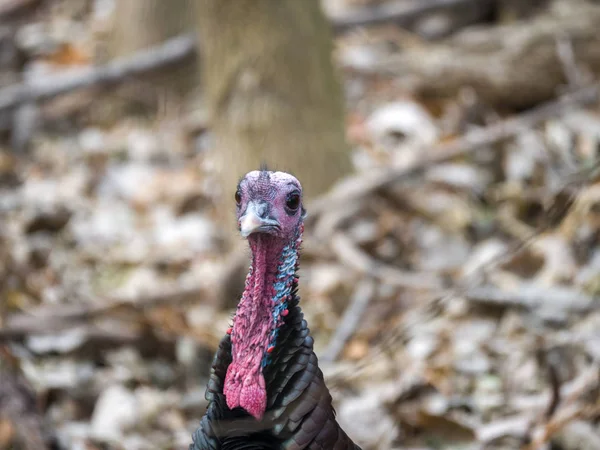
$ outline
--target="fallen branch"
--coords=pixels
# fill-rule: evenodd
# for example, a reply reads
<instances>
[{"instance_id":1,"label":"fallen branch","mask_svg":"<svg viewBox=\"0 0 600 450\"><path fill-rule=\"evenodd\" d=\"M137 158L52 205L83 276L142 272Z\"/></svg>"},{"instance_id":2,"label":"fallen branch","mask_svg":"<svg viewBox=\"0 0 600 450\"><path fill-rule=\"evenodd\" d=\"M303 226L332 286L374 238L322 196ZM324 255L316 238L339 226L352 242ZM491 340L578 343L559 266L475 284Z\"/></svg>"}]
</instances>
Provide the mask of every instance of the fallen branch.
<instances>
[{"instance_id":1,"label":"fallen branch","mask_svg":"<svg viewBox=\"0 0 600 450\"><path fill-rule=\"evenodd\" d=\"M401 27L405 27L429 14L451 9L469 7L471 8L478 7L484 12L493 6L493 2L486 0L421 0L419 3L411 4L408 8L404 2L394 2L375 7L371 6L358 9L342 15L330 15L329 17L335 32L342 32L353 27L386 23L394 23Z\"/></svg>"},{"instance_id":2,"label":"fallen branch","mask_svg":"<svg viewBox=\"0 0 600 450\"><path fill-rule=\"evenodd\" d=\"M376 289L376 283L371 279L367 279L359 283L342 318L321 359L327 362L332 362L336 360L343 349L346 343L354 333L360 322L366 308L375 295Z\"/></svg>"},{"instance_id":3,"label":"fallen branch","mask_svg":"<svg viewBox=\"0 0 600 450\"><path fill-rule=\"evenodd\" d=\"M569 288L555 286L551 289L544 289L531 284L521 285L515 291L506 291L492 286L476 287L465 290L464 295L470 302L488 306L496 306L517 307L532 310L548 308L557 312L585 314L600 309L600 299L581 293Z\"/></svg>"},{"instance_id":4,"label":"fallen branch","mask_svg":"<svg viewBox=\"0 0 600 450\"><path fill-rule=\"evenodd\" d=\"M174 289L150 295L143 295L133 298L114 298L95 301L92 306L77 306L61 308L52 307L52 309L40 308L28 313L8 317L5 326L0 329L0 341L4 340L19 339L32 334L49 334L64 331L68 327L73 327L85 321L89 321L124 308L143 309L153 308L165 305L172 305L196 298L204 292L204 288L196 287L181 289Z\"/></svg>"},{"instance_id":5,"label":"fallen branch","mask_svg":"<svg viewBox=\"0 0 600 450\"><path fill-rule=\"evenodd\" d=\"M521 440L525 438L532 424L532 419L526 414L520 414L514 416L498 419L486 424L477 427L476 432L477 442L484 443L492 442L498 439L509 436Z\"/></svg>"},{"instance_id":6,"label":"fallen branch","mask_svg":"<svg viewBox=\"0 0 600 450\"><path fill-rule=\"evenodd\" d=\"M600 36L597 31L600 26L600 6L591 2L579 2L576 8L547 8L545 12L524 21L465 30L439 43L412 47L374 63L364 71L368 74L389 75L398 89L405 90L430 98L455 98L465 86L471 87L483 102L496 108L526 109L552 98L569 84L569 76L565 74L564 48L557 49L557 36L569 42L573 54L567 57L576 63L588 80L600 72L600 54L596 51L600 43Z\"/></svg>"},{"instance_id":7,"label":"fallen branch","mask_svg":"<svg viewBox=\"0 0 600 450\"><path fill-rule=\"evenodd\" d=\"M182 35L169 40L156 47L138 52L129 57L119 59L102 66L71 70L53 75L38 77L31 81L25 83L9 86L0 90L0 110L7 109L21 104L48 99L78 89L114 83L179 62L195 53L196 41L194 35Z\"/></svg>"},{"instance_id":8,"label":"fallen branch","mask_svg":"<svg viewBox=\"0 0 600 450\"><path fill-rule=\"evenodd\" d=\"M425 157L406 167L376 169L344 179L328 194L311 203L308 208L313 218L319 215L332 210L337 205L348 205L376 191L394 183L407 179L426 170L434 165L446 162L453 159L466 156L484 147L499 143L533 127L545 120L563 114L569 109L575 106L581 106L597 102L600 89L600 84L595 84L562 96L556 100L544 104L517 116L486 127L468 132L455 140L437 145L431 149L421 152Z\"/></svg>"}]
</instances>

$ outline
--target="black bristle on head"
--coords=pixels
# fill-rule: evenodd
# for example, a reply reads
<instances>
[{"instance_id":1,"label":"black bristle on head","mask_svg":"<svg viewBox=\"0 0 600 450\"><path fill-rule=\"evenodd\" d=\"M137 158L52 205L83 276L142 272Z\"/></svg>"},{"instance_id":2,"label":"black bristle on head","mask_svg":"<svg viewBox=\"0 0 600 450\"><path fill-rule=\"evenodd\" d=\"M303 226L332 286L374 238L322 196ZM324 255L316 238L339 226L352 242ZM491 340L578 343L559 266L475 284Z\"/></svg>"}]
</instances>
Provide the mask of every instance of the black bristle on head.
<instances>
[{"instance_id":1,"label":"black bristle on head","mask_svg":"<svg viewBox=\"0 0 600 450\"><path fill-rule=\"evenodd\" d=\"M267 170L261 170L259 174L258 181L263 183L267 186L270 182L270 172Z\"/></svg>"}]
</instances>

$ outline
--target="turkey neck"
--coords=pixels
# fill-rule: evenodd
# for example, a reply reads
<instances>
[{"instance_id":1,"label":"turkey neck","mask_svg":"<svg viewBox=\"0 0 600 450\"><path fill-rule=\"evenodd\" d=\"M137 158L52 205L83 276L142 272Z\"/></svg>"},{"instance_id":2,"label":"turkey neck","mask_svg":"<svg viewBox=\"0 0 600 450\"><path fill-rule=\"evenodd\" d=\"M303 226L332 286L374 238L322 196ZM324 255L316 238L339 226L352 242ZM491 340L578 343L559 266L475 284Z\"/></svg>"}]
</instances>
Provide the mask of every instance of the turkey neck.
<instances>
[{"instance_id":1,"label":"turkey neck","mask_svg":"<svg viewBox=\"0 0 600 450\"><path fill-rule=\"evenodd\" d=\"M250 237L250 245L252 252L252 261L245 289L238 307L238 313L250 306L251 311L250 318L257 325L256 320L260 319L260 312L266 312L270 313L272 306L275 290L274 286L278 273L279 266L284 246L282 241L272 236L264 234L260 234Z\"/></svg>"},{"instance_id":2,"label":"turkey neck","mask_svg":"<svg viewBox=\"0 0 600 450\"><path fill-rule=\"evenodd\" d=\"M301 240L302 226L300 226L294 238L287 242L275 236L259 233L249 236L249 242L252 253L252 261L245 283L245 289L236 312L231 333L232 351L232 361L228 368L224 387L224 391L229 409L240 406L256 418L261 418L266 408L266 388L262 369L269 364L271 352L275 349L278 331L288 313L287 306L297 281L295 275L297 267L298 248Z\"/></svg>"}]
</instances>

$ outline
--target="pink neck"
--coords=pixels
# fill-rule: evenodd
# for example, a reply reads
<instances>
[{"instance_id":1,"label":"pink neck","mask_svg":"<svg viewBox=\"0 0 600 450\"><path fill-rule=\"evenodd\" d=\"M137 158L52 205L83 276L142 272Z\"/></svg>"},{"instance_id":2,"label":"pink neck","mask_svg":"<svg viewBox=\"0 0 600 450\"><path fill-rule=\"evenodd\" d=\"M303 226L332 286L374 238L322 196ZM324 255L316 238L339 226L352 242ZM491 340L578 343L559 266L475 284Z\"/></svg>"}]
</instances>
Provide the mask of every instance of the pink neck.
<instances>
[{"instance_id":1,"label":"pink neck","mask_svg":"<svg viewBox=\"0 0 600 450\"><path fill-rule=\"evenodd\" d=\"M280 239L270 235L260 233L248 237L252 253L252 264L246 279L245 288L234 319L231 337L232 347L232 361L227 371L224 388L227 404L230 409L240 406L256 418L261 418L266 408L266 388L261 366L262 360L269 347L271 333L276 326L273 316L273 298L275 294L275 283L281 256L285 243Z\"/></svg>"}]
</instances>

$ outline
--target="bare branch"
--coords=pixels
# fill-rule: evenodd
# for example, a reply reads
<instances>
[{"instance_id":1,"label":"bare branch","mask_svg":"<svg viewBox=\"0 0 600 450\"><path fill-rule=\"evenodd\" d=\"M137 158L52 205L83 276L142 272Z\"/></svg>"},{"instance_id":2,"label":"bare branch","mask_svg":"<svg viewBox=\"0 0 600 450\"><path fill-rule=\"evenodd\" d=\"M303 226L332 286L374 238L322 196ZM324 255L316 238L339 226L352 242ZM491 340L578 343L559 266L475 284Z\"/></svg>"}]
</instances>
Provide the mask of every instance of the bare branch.
<instances>
[{"instance_id":1,"label":"bare branch","mask_svg":"<svg viewBox=\"0 0 600 450\"><path fill-rule=\"evenodd\" d=\"M365 252L355 245L347 235L341 232L336 232L331 238L330 244L332 249L339 261L356 270L360 273L366 274L388 284L395 286L408 287L416 289L440 289L444 286L442 280L436 275L432 273L416 272L407 272L389 265L383 263L372 258Z\"/></svg>"},{"instance_id":2,"label":"bare branch","mask_svg":"<svg viewBox=\"0 0 600 450\"><path fill-rule=\"evenodd\" d=\"M119 59L102 66L71 70L54 75L45 76L25 83L9 86L0 90L0 110L7 109L25 103L47 99L78 89L120 82L130 77L138 75L179 62L193 54L196 46L195 36L189 35L182 35L169 40L156 47L141 51L129 57Z\"/></svg>"},{"instance_id":3,"label":"bare branch","mask_svg":"<svg viewBox=\"0 0 600 450\"><path fill-rule=\"evenodd\" d=\"M567 35L563 34L556 37L556 49L557 55L562 65L565 76L569 84L574 87L581 87L584 83L584 77L577 63L575 52L573 46L572 39Z\"/></svg>"},{"instance_id":4,"label":"bare branch","mask_svg":"<svg viewBox=\"0 0 600 450\"><path fill-rule=\"evenodd\" d=\"M335 361L343 349L346 343L354 333L360 322L366 308L375 295L376 285L372 279L366 279L359 283L335 331L322 357L323 361L331 362Z\"/></svg>"},{"instance_id":5,"label":"bare branch","mask_svg":"<svg viewBox=\"0 0 600 450\"><path fill-rule=\"evenodd\" d=\"M459 7L472 6L491 7L493 2L486 0L421 0L421 1L407 8L403 2L393 2L375 7L371 6L359 9L343 15L335 16L330 14L330 19L333 27L336 32L341 32L353 27L386 23L394 23L404 28L425 15Z\"/></svg>"},{"instance_id":6,"label":"bare branch","mask_svg":"<svg viewBox=\"0 0 600 450\"><path fill-rule=\"evenodd\" d=\"M551 289L546 289L530 284L519 286L518 290L512 291L507 291L491 286L469 288L464 294L469 301L485 305L492 305L523 308L532 310L546 308L559 311L584 314L596 310L600 308L600 299L581 293L569 288L554 287Z\"/></svg>"},{"instance_id":7,"label":"bare branch","mask_svg":"<svg viewBox=\"0 0 600 450\"><path fill-rule=\"evenodd\" d=\"M51 309L40 308L27 314L20 314L8 318L5 326L0 329L0 340L18 339L31 334L45 334L63 331L67 328L78 325L83 321L88 321L110 313L121 308L143 309L156 307L167 304L172 305L196 298L204 291L203 287L191 287L187 288L177 288L149 295L143 295L133 298L114 298L95 301L93 305L66 307L59 309L55 307Z\"/></svg>"}]
</instances>

